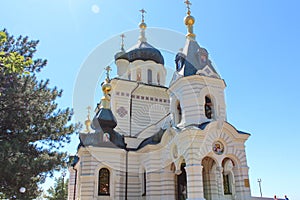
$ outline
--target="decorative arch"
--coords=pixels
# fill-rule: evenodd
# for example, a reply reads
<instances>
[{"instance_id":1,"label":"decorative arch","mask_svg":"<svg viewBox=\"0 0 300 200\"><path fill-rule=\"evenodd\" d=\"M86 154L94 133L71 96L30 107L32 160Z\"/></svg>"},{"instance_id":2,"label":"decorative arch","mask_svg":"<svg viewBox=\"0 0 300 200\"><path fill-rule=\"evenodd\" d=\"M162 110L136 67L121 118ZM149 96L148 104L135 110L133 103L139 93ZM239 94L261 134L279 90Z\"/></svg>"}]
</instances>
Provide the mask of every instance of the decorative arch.
<instances>
[{"instance_id":1,"label":"decorative arch","mask_svg":"<svg viewBox=\"0 0 300 200\"><path fill-rule=\"evenodd\" d=\"M218 190L217 179L217 166L218 166L216 161L213 157L207 156L203 158L201 162L203 168L202 169L203 187L204 196L206 200L210 200L219 199L215 196L216 194L215 190L216 191Z\"/></svg>"},{"instance_id":2,"label":"decorative arch","mask_svg":"<svg viewBox=\"0 0 300 200\"><path fill-rule=\"evenodd\" d=\"M199 152L200 150L200 157L204 157L211 154L211 153L215 154L213 151L213 145L215 141L219 141L223 143L224 147L224 151L221 155L222 157L220 158L228 157L233 160L233 161L237 167L242 166L247 166L247 162L246 157L245 150L237 147L235 142L237 138L239 138L243 140L246 140L249 136L250 135L238 133L236 129L230 124L226 122L220 121L212 121L207 125L203 131L209 131L210 133L211 134L207 134L204 140L204 145L201 146ZM242 143L240 140L237 142ZM220 165L221 167L221 162Z\"/></svg>"}]
</instances>

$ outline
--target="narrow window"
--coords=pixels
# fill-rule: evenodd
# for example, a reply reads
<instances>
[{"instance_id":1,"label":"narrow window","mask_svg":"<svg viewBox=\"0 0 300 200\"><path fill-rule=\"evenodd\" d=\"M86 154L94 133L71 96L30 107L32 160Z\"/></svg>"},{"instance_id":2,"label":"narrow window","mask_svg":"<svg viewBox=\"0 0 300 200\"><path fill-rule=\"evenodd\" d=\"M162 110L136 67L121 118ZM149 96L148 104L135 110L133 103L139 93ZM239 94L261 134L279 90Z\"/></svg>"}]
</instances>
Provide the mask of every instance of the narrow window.
<instances>
[{"instance_id":1,"label":"narrow window","mask_svg":"<svg viewBox=\"0 0 300 200\"><path fill-rule=\"evenodd\" d=\"M207 59L208 58L204 55L202 55L200 56L201 60L202 63L206 63Z\"/></svg>"},{"instance_id":2,"label":"narrow window","mask_svg":"<svg viewBox=\"0 0 300 200\"><path fill-rule=\"evenodd\" d=\"M232 194L230 184L230 179L229 174L223 174L223 179L224 193L226 195L230 195Z\"/></svg>"},{"instance_id":3,"label":"narrow window","mask_svg":"<svg viewBox=\"0 0 300 200\"><path fill-rule=\"evenodd\" d=\"M213 109L212 111L213 105L211 99L207 96L205 96L205 107L204 105L205 109L205 115L208 119L212 119L213 115Z\"/></svg>"},{"instance_id":4,"label":"narrow window","mask_svg":"<svg viewBox=\"0 0 300 200\"><path fill-rule=\"evenodd\" d=\"M157 73L157 82L159 86L160 84L160 75L161 74Z\"/></svg>"},{"instance_id":5,"label":"narrow window","mask_svg":"<svg viewBox=\"0 0 300 200\"><path fill-rule=\"evenodd\" d=\"M146 177L146 171L144 171L143 176L143 191L142 196L146 196L146 180L147 182Z\"/></svg>"},{"instance_id":6,"label":"narrow window","mask_svg":"<svg viewBox=\"0 0 300 200\"><path fill-rule=\"evenodd\" d=\"M110 134L108 133L104 133L103 136L103 142L109 142L110 140Z\"/></svg>"},{"instance_id":7,"label":"narrow window","mask_svg":"<svg viewBox=\"0 0 300 200\"><path fill-rule=\"evenodd\" d=\"M106 168L101 168L99 171L99 178L98 191L98 195L110 195L110 189L109 185L110 173L108 169Z\"/></svg>"},{"instance_id":8,"label":"narrow window","mask_svg":"<svg viewBox=\"0 0 300 200\"><path fill-rule=\"evenodd\" d=\"M141 69L137 69L137 74L136 81L141 81Z\"/></svg>"},{"instance_id":9,"label":"narrow window","mask_svg":"<svg viewBox=\"0 0 300 200\"><path fill-rule=\"evenodd\" d=\"M179 101L177 101L177 107L176 105L177 113L176 120L176 124L179 124L181 121L182 115L182 111L181 106Z\"/></svg>"},{"instance_id":10,"label":"narrow window","mask_svg":"<svg viewBox=\"0 0 300 200\"><path fill-rule=\"evenodd\" d=\"M132 73L128 72L128 80L131 80L131 74Z\"/></svg>"},{"instance_id":11,"label":"narrow window","mask_svg":"<svg viewBox=\"0 0 300 200\"><path fill-rule=\"evenodd\" d=\"M152 70L150 69L147 70L148 78L148 84L152 84Z\"/></svg>"}]
</instances>

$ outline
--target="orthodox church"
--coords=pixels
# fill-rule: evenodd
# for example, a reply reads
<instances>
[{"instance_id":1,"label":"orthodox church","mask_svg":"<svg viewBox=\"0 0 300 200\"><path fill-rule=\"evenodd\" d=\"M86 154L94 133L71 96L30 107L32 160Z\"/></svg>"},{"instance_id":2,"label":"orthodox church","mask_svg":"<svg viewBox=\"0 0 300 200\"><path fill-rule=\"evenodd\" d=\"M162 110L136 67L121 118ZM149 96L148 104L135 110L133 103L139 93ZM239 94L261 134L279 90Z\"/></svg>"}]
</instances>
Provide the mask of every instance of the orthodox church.
<instances>
[{"instance_id":1,"label":"orthodox church","mask_svg":"<svg viewBox=\"0 0 300 200\"><path fill-rule=\"evenodd\" d=\"M215 69L210 60L208 51L197 43L193 28L195 20L191 14L189 1L186 1L187 7L187 15L184 20L187 30L186 40L182 48L175 57L176 70L168 87L166 85L166 69L164 65L164 58L159 50L147 42L146 35L147 26L144 20L144 10L142 10L142 20L139 25L140 33L137 44L126 52L123 44L121 51L115 54L115 63L117 67L117 77L113 78L109 76L111 68L107 67L106 80L102 83L103 97L96 107L93 119L88 118L85 122L86 129L79 134L80 142L77 153L69 167L70 177L68 192L68 199L93 200L154 200L158 199L171 200L247 200L251 199L245 144L250 134L238 130L227 121L224 91L226 84Z\"/></svg>"}]
</instances>

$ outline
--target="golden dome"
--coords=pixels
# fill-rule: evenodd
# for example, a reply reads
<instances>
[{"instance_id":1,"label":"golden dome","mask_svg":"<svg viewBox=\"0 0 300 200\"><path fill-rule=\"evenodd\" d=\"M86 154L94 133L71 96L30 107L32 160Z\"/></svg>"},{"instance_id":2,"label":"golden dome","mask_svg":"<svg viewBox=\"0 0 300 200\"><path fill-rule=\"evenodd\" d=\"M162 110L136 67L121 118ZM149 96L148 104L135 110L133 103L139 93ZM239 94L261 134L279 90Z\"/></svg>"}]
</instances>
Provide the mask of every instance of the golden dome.
<instances>
[{"instance_id":1,"label":"golden dome","mask_svg":"<svg viewBox=\"0 0 300 200\"><path fill-rule=\"evenodd\" d=\"M193 16L189 15L187 15L184 19L184 21L185 25L190 26L192 26L195 22L195 20Z\"/></svg>"},{"instance_id":2,"label":"golden dome","mask_svg":"<svg viewBox=\"0 0 300 200\"><path fill-rule=\"evenodd\" d=\"M104 94L107 94L111 91L112 87L110 83L107 82L109 81L105 81L103 85L102 86L102 90Z\"/></svg>"},{"instance_id":3,"label":"golden dome","mask_svg":"<svg viewBox=\"0 0 300 200\"><path fill-rule=\"evenodd\" d=\"M147 27L146 23L142 22L139 24L139 27L142 29L146 29Z\"/></svg>"},{"instance_id":4,"label":"golden dome","mask_svg":"<svg viewBox=\"0 0 300 200\"><path fill-rule=\"evenodd\" d=\"M90 126L91 124L91 120L89 119L88 119L84 121L86 122L85 123L86 127L91 127ZM88 128L86 129L89 130Z\"/></svg>"}]
</instances>

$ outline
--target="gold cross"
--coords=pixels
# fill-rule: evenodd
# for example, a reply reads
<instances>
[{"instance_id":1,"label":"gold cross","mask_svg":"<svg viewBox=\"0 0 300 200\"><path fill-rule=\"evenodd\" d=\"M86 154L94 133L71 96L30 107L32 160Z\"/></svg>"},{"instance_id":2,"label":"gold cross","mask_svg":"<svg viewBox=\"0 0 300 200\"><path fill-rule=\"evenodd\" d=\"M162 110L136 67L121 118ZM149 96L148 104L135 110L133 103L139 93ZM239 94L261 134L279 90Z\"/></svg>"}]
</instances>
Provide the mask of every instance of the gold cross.
<instances>
[{"instance_id":1,"label":"gold cross","mask_svg":"<svg viewBox=\"0 0 300 200\"><path fill-rule=\"evenodd\" d=\"M88 113L88 117L90 114L91 107L89 106L87 107Z\"/></svg>"},{"instance_id":2,"label":"gold cross","mask_svg":"<svg viewBox=\"0 0 300 200\"><path fill-rule=\"evenodd\" d=\"M90 120L90 113L91 107L89 106L87 107L88 113L88 114L87 116L88 120Z\"/></svg>"},{"instance_id":3,"label":"gold cross","mask_svg":"<svg viewBox=\"0 0 300 200\"><path fill-rule=\"evenodd\" d=\"M123 34L120 35L121 39L121 50L124 50L124 41L125 35Z\"/></svg>"},{"instance_id":4,"label":"gold cross","mask_svg":"<svg viewBox=\"0 0 300 200\"><path fill-rule=\"evenodd\" d=\"M144 14L147 12L143 9L140 9L142 10L138 10L142 13L142 22L144 22Z\"/></svg>"},{"instance_id":5,"label":"gold cross","mask_svg":"<svg viewBox=\"0 0 300 200\"><path fill-rule=\"evenodd\" d=\"M190 5L192 5L190 1L188 0L184 1L184 2L186 5L188 10L188 14L190 14Z\"/></svg>"},{"instance_id":6,"label":"gold cross","mask_svg":"<svg viewBox=\"0 0 300 200\"><path fill-rule=\"evenodd\" d=\"M109 80L109 72L113 70L110 68L112 67L108 66L104 69L108 72L106 72L107 80Z\"/></svg>"}]
</instances>

